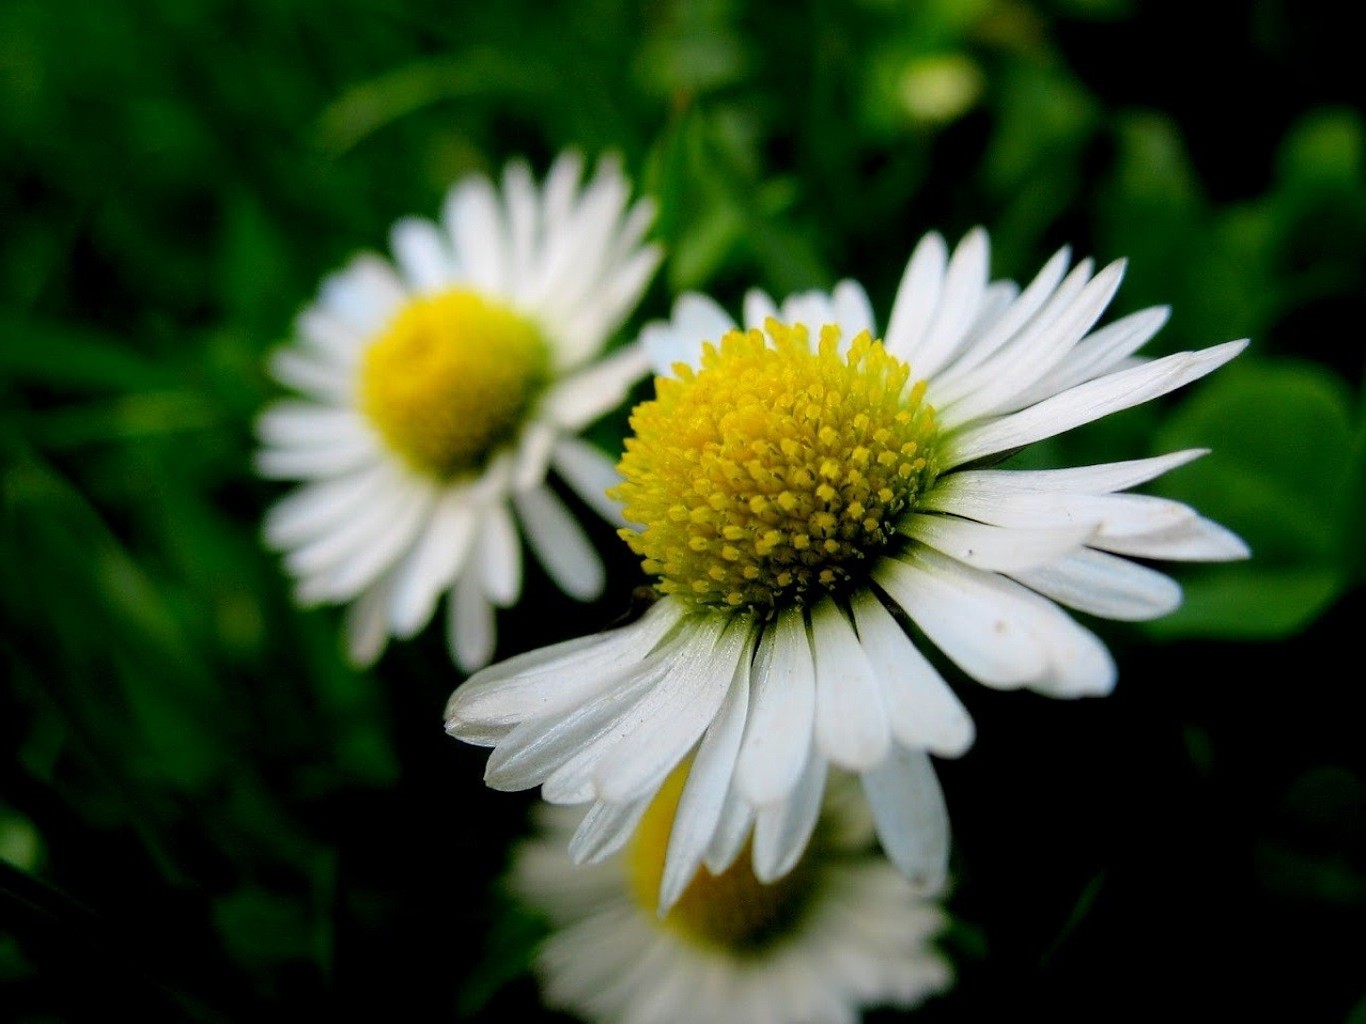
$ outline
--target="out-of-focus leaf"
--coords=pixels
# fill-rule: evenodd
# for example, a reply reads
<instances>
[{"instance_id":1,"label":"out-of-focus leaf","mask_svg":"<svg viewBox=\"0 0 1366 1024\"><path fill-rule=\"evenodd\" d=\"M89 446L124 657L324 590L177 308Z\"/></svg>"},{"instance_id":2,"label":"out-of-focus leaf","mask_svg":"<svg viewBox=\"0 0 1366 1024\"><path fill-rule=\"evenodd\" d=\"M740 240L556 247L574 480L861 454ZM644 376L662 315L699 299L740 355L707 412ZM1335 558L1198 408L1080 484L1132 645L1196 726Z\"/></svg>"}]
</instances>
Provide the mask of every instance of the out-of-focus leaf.
<instances>
[{"instance_id":1,"label":"out-of-focus leaf","mask_svg":"<svg viewBox=\"0 0 1366 1024\"><path fill-rule=\"evenodd\" d=\"M257 970L278 969L293 962L315 960L318 949L316 932L322 923L314 920L300 893L275 891L249 885L219 899L214 904L214 920L228 950L236 960Z\"/></svg>"},{"instance_id":2,"label":"out-of-focus leaf","mask_svg":"<svg viewBox=\"0 0 1366 1024\"><path fill-rule=\"evenodd\" d=\"M1163 479L1158 490L1186 502L1240 534L1253 550L1249 563L1207 567L1183 573L1187 597L1178 612L1148 625L1157 636L1205 635L1235 637L1286 636L1304 626L1330 603L1342 586L1343 527L1353 439L1346 388L1339 378L1310 364L1245 362L1227 368L1189 399L1157 434L1158 451L1209 446L1213 453Z\"/></svg>"},{"instance_id":3,"label":"out-of-focus leaf","mask_svg":"<svg viewBox=\"0 0 1366 1024\"><path fill-rule=\"evenodd\" d=\"M316 128L316 141L323 149L335 153L343 153L388 124L438 101L478 95L509 95L536 98L556 86L549 66L528 59L524 53L515 60L509 53L493 49L474 49L410 63L347 89L320 114Z\"/></svg>"},{"instance_id":4,"label":"out-of-focus leaf","mask_svg":"<svg viewBox=\"0 0 1366 1024\"><path fill-rule=\"evenodd\" d=\"M40 386L62 391L137 391L162 388L174 382L175 376L168 366L140 356L127 341L70 324L47 322L0 313L0 375L14 383Z\"/></svg>"}]
</instances>

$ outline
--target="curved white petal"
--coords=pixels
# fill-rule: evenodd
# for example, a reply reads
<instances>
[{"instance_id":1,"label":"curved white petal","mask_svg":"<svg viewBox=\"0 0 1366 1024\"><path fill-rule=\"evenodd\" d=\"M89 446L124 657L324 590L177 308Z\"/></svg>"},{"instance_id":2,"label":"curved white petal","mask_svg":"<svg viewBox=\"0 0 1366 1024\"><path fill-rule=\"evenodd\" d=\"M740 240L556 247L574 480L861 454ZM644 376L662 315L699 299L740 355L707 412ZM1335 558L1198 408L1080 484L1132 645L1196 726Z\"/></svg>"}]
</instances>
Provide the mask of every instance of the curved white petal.
<instances>
[{"instance_id":1,"label":"curved white petal","mask_svg":"<svg viewBox=\"0 0 1366 1024\"><path fill-rule=\"evenodd\" d=\"M817 751L836 766L858 772L874 766L886 755L891 741L890 727L883 707L878 681L851 623L831 599L827 598L812 608L811 623L815 673L815 704L814 737Z\"/></svg>"},{"instance_id":2,"label":"curved white petal","mask_svg":"<svg viewBox=\"0 0 1366 1024\"><path fill-rule=\"evenodd\" d=\"M612 804L598 800L589 810L571 839L568 847L570 858L577 864L591 864L599 862L617 852L629 840L650 802L648 797L623 804Z\"/></svg>"},{"instance_id":3,"label":"curved white petal","mask_svg":"<svg viewBox=\"0 0 1366 1024\"><path fill-rule=\"evenodd\" d=\"M1012 340L1020 330L1052 297L1062 281L1071 257L1070 249L1064 247L1049 260L1025 290L992 321L982 319L973 327L970 339L960 354L931 381L928 394L931 402L939 402L939 391L949 389L964 375L970 372Z\"/></svg>"},{"instance_id":4,"label":"curved white petal","mask_svg":"<svg viewBox=\"0 0 1366 1024\"><path fill-rule=\"evenodd\" d=\"M938 304L948 257L947 247L942 236L933 231L922 237L912 254L897 290L884 339L885 350L903 361L911 363L912 371L921 377L914 355L932 319Z\"/></svg>"},{"instance_id":5,"label":"curved white petal","mask_svg":"<svg viewBox=\"0 0 1366 1024\"><path fill-rule=\"evenodd\" d=\"M487 664L492 658L496 643L496 625L492 606L483 592L478 576L472 572L465 572L459 577L448 604L448 621L447 636L449 651L456 664L465 672L471 672Z\"/></svg>"},{"instance_id":6,"label":"curved white petal","mask_svg":"<svg viewBox=\"0 0 1366 1024\"><path fill-rule=\"evenodd\" d=\"M636 668L684 619L688 610L681 602L666 598L655 603L634 623L613 630L529 651L478 672L452 693L445 712L447 733L469 742L491 745L522 721L553 717L591 700L620 677Z\"/></svg>"},{"instance_id":7,"label":"curved white petal","mask_svg":"<svg viewBox=\"0 0 1366 1024\"><path fill-rule=\"evenodd\" d=\"M1065 605L1096 616L1125 621L1143 621L1166 615L1180 606L1182 595L1179 584L1163 574L1134 562L1095 550L1084 550L1059 559L1049 564L1010 574L1019 581L1042 594Z\"/></svg>"},{"instance_id":8,"label":"curved white petal","mask_svg":"<svg viewBox=\"0 0 1366 1024\"><path fill-rule=\"evenodd\" d=\"M1092 546L1117 554L1141 558L1187 561L1226 561L1246 559L1252 554L1246 543L1234 533L1221 525L1197 515L1168 528L1137 535L1098 538L1091 541Z\"/></svg>"},{"instance_id":9,"label":"curved white petal","mask_svg":"<svg viewBox=\"0 0 1366 1024\"><path fill-rule=\"evenodd\" d=\"M391 229L390 240L393 253L408 287L418 293L434 293L449 287L453 277L453 267L448 246L439 229L428 220L416 217L404 217L397 221Z\"/></svg>"},{"instance_id":10,"label":"curved white petal","mask_svg":"<svg viewBox=\"0 0 1366 1024\"><path fill-rule=\"evenodd\" d=\"M762 883L771 884L788 873L797 864L811 837L817 822L824 792L828 767L824 757L812 756L808 760L805 768L791 794L781 802L759 808L756 814L753 848L753 866L756 878Z\"/></svg>"},{"instance_id":11,"label":"curved white petal","mask_svg":"<svg viewBox=\"0 0 1366 1024\"><path fill-rule=\"evenodd\" d=\"M441 494L433 508L423 531L396 572L393 596L389 612L390 627L398 638L410 638L430 620L441 592L449 586L460 571L472 546L479 515L465 487L450 487Z\"/></svg>"},{"instance_id":12,"label":"curved white petal","mask_svg":"<svg viewBox=\"0 0 1366 1024\"><path fill-rule=\"evenodd\" d=\"M443 211L443 223L453 242L455 261L460 273L473 287L494 295L506 295L508 291L509 240L500 200L491 182L482 176L476 175L463 179L450 190Z\"/></svg>"},{"instance_id":13,"label":"curved white petal","mask_svg":"<svg viewBox=\"0 0 1366 1024\"><path fill-rule=\"evenodd\" d=\"M696 874L719 826L747 718L755 634L751 633L741 654L724 702L700 743L679 801L670 835L659 897L660 912L667 912L676 902Z\"/></svg>"},{"instance_id":14,"label":"curved white petal","mask_svg":"<svg viewBox=\"0 0 1366 1024\"><path fill-rule=\"evenodd\" d=\"M1042 565L1084 545L1097 531L1091 524L1028 528L1002 528L951 516L916 513L906 518L898 527L899 531L961 562L983 570L1007 572Z\"/></svg>"},{"instance_id":15,"label":"curved white petal","mask_svg":"<svg viewBox=\"0 0 1366 1024\"><path fill-rule=\"evenodd\" d=\"M1042 676L1048 668L1047 649L1032 629L1033 622L1009 592L1005 579L970 569L924 548L908 553L904 560L882 559L874 569L874 579L943 652L971 676L990 686L1017 687Z\"/></svg>"},{"instance_id":16,"label":"curved white petal","mask_svg":"<svg viewBox=\"0 0 1366 1024\"><path fill-rule=\"evenodd\" d=\"M862 775L863 789L873 812L877 834L889 859L907 878L930 892L940 890L946 878L949 847L949 822L942 792L929 757L922 752L897 746L880 766Z\"/></svg>"},{"instance_id":17,"label":"curved white petal","mask_svg":"<svg viewBox=\"0 0 1366 1024\"><path fill-rule=\"evenodd\" d=\"M739 792L757 808L783 799L790 793L804 770L811 746L815 699L815 671L804 615L800 609L781 612L774 622L765 627L755 659L749 720L737 763L736 780Z\"/></svg>"},{"instance_id":18,"label":"curved white petal","mask_svg":"<svg viewBox=\"0 0 1366 1024\"><path fill-rule=\"evenodd\" d=\"M545 415L565 430L578 430L622 404L632 386L650 370L649 356L644 344L632 344L621 349L574 375L560 380L549 389L543 398L541 407Z\"/></svg>"},{"instance_id":19,"label":"curved white petal","mask_svg":"<svg viewBox=\"0 0 1366 1024\"><path fill-rule=\"evenodd\" d=\"M971 325L986 289L989 273L989 242L985 231L975 227L960 241L946 267L942 288L934 315L922 337L909 353L914 372L921 378L933 377L955 354Z\"/></svg>"},{"instance_id":20,"label":"curved white petal","mask_svg":"<svg viewBox=\"0 0 1366 1024\"><path fill-rule=\"evenodd\" d=\"M945 470L990 455L1015 449L1121 410L1146 402L1204 376L1233 358L1246 348L1247 341L1240 340L1198 351L1178 353L1089 381L1019 412L971 426L945 439L941 454Z\"/></svg>"},{"instance_id":21,"label":"curved white petal","mask_svg":"<svg viewBox=\"0 0 1366 1024\"><path fill-rule=\"evenodd\" d=\"M893 737L900 745L913 749L925 749L940 756L958 757L970 747L975 737L974 725L966 710L935 669L916 647L911 639L873 593L866 591L855 595L851 602L860 641L880 686L881 696Z\"/></svg>"},{"instance_id":22,"label":"curved white petal","mask_svg":"<svg viewBox=\"0 0 1366 1024\"><path fill-rule=\"evenodd\" d=\"M551 454L551 465L572 490L609 523L620 526L625 524L621 506L607 495L607 491L622 481L616 467L616 462L589 443L574 437L567 436L558 438Z\"/></svg>"},{"instance_id":23,"label":"curved white petal","mask_svg":"<svg viewBox=\"0 0 1366 1024\"><path fill-rule=\"evenodd\" d=\"M707 624L686 650L680 652L667 677L621 720L622 740L600 761L594 775L601 798L621 803L655 791L693 746L714 720L729 689L741 655L747 651L751 632L747 623L735 622L728 628ZM712 631L721 633L713 638Z\"/></svg>"},{"instance_id":24,"label":"curved white petal","mask_svg":"<svg viewBox=\"0 0 1366 1024\"><path fill-rule=\"evenodd\" d=\"M579 600L592 600L601 595L605 582L605 575L600 558L581 527L559 499L547 488L542 486L513 495L514 506L522 522L529 545L546 572L561 590Z\"/></svg>"},{"instance_id":25,"label":"curved white petal","mask_svg":"<svg viewBox=\"0 0 1366 1024\"><path fill-rule=\"evenodd\" d=\"M476 553L478 575L484 593L490 602L499 607L507 607L515 603L520 592L522 573L521 549L512 515L505 502L492 502L485 506Z\"/></svg>"}]
</instances>

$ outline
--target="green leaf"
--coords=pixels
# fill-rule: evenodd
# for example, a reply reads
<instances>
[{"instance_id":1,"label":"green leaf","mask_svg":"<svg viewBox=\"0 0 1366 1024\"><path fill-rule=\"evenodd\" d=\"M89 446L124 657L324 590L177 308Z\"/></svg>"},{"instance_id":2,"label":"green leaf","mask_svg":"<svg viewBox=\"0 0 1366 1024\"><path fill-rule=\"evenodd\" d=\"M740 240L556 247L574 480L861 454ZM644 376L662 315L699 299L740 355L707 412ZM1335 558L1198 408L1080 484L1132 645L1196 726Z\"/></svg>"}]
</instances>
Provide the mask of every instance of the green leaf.
<instances>
[{"instance_id":1,"label":"green leaf","mask_svg":"<svg viewBox=\"0 0 1366 1024\"><path fill-rule=\"evenodd\" d=\"M1289 635L1304 627L1331 603L1343 585L1342 554L1345 537L1347 487L1354 443L1346 388L1341 380L1321 367L1293 362L1261 363L1245 359L1220 373L1171 418L1155 439L1158 451L1198 447L1213 448L1212 454L1164 478L1157 490L1187 503L1241 535L1253 549L1250 563L1193 569L1181 575L1186 584L1186 602L1178 612L1147 627L1162 636L1275 637Z\"/></svg>"},{"instance_id":2,"label":"green leaf","mask_svg":"<svg viewBox=\"0 0 1366 1024\"><path fill-rule=\"evenodd\" d=\"M0 315L0 336L6 340L0 346L0 377L22 384L33 384L65 391L139 391L164 387L176 379L166 366L142 357L124 340L70 324L49 322L14 315Z\"/></svg>"}]
</instances>

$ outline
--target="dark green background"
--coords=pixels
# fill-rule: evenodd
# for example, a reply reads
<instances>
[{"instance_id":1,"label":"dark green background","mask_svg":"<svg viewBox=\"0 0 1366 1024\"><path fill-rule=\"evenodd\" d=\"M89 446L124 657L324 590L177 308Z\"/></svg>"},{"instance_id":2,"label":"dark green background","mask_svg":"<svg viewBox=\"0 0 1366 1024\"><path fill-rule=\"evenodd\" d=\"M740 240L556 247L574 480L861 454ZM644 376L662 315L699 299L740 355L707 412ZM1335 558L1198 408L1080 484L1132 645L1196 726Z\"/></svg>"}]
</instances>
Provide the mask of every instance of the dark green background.
<instances>
[{"instance_id":1,"label":"dark green background","mask_svg":"<svg viewBox=\"0 0 1366 1024\"><path fill-rule=\"evenodd\" d=\"M0 8L0 659L0 1019L257 1020L293 1015L501 1021L535 1006L535 987L521 972L539 923L507 906L493 885L533 795L490 794L480 782L484 754L443 736L440 709L458 679L435 628L357 674L340 657L337 610L296 611L279 563L259 546L260 514L285 488L252 477L250 420L275 391L261 367L321 278L407 213L434 215L450 181L525 153L540 173L563 146L616 151L661 207L656 233L670 257L627 331L666 312L676 290L702 287L731 304L753 283L779 293L859 277L884 321L907 254L924 230L990 229L997 274L1027 279L1057 246L1132 263L1114 312L1170 301L1176 311L1151 353L1253 337L1251 351L1198 386L1030 450L1031 465L1113 460L1201 444L1216 452L1157 485L1241 532L1256 554L1243 566L1177 569L1189 597L1180 613L1145 628L1097 623L1122 668L1114 697L1072 704L960 686L980 729L976 748L940 768L955 828L955 989L921 1011L926 1022L1032 1016L1092 1022L1132 1015L1366 1022L1366 751L1356 696L1362 684L1366 222L1360 47L1336 3L955 2L454 3L417 0L7 0ZM578 607L533 573L524 606L502 618L501 655L601 627L622 613L640 576L608 526L594 525L614 576L602 601ZM928 118L915 105L945 75L967 89L962 101ZM618 443L623 415L593 428L604 447Z\"/></svg>"}]
</instances>

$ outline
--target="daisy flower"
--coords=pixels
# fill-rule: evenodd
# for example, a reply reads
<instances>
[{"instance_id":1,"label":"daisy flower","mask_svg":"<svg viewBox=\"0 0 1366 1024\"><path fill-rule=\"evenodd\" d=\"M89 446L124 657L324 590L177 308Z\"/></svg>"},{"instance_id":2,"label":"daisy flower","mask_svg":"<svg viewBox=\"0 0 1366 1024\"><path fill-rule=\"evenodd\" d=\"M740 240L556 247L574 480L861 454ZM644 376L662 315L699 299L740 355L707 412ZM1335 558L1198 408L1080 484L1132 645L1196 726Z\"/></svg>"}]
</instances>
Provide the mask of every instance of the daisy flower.
<instances>
[{"instance_id":1,"label":"daisy flower","mask_svg":"<svg viewBox=\"0 0 1366 1024\"><path fill-rule=\"evenodd\" d=\"M500 189L482 176L466 177L449 190L440 225L418 218L402 218L391 231L395 264L366 253L323 282L317 300L297 318L298 340L274 354L272 374L303 396L271 405L259 419L257 468L264 476L304 482L268 512L264 532L268 544L284 553L300 603L350 602L346 625L348 654L359 666L375 661L391 636L410 638L428 622L447 591L447 630L452 657L466 671L488 663L496 643L494 607L514 604L523 585L519 529L553 582L580 601L597 597L604 583L602 563L577 521L546 481L549 468L600 513L620 523L620 512L603 494L616 475L611 461L575 435L582 427L620 403L649 364L638 343L600 359L604 342L633 308L660 260L658 247L641 243L654 211L645 199L628 206L629 185L614 160L603 159L591 181L581 188L582 160L573 153L560 156L539 188L522 162L507 166Z\"/></svg>"},{"instance_id":2,"label":"daisy flower","mask_svg":"<svg viewBox=\"0 0 1366 1024\"><path fill-rule=\"evenodd\" d=\"M916 246L880 336L863 288L852 282L790 298L779 307L760 291L746 297L743 329L707 297L684 295L669 322L649 326L642 337L655 359L657 397L636 408L616 490L629 524L621 533L656 580L660 599L634 624L517 657L472 676L447 705L448 732L493 748L485 778L495 789L540 786L551 803L594 802L570 849L582 861L618 847L675 765L695 755L670 842L661 898L668 906L705 856L723 868L752 823L754 871L767 883L795 864L812 829L829 764L860 774L884 849L906 874L933 883L944 872L949 840L941 794L924 754L960 755L974 738L970 718L925 652L936 650L970 677L995 688L1026 687L1054 697L1105 694L1115 685L1116 667L1102 642L1063 608L1110 619L1145 620L1173 610L1182 598L1177 583L1137 559L1224 560L1247 556L1241 540L1184 504L1125 491L1197 456L1200 450L1095 466L1023 472L992 465L1023 446L1179 388L1235 357L1244 340L1144 361L1132 355L1166 322L1167 309L1146 309L1095 329L1121 278L1122 262L1095 270L1060 251L1026 288L988 278L988 236L976 229L951 254L937 233Z\"/></svg>"},{"instance_id":3,"label":"daisy flower","mask_svg":"<svg viewBox=\"0 0 1366 1024\"><path fill-rule=\"evenodd\" d=\"M509 883L522 902L548 916L553 930L532 963L547 1004L593 1021L647 1024L709 1024L734 1020L753 1024L853 1024L862 1008L889 1005L908 1009L952 984L951 966L930 944L946 922L938 905L877 856L867 810L840 775L833 777L814 838L797 865L777 884L761 884L743 858L724 871L701 867L674 908L661 916L655 903L668 837L683 782L680 771L662 789L621 854L592 866L574 867L563 845L581 815L572 808L541 805L541 836L523 843L515 853Z\"/></svg>"}]
</instances>

